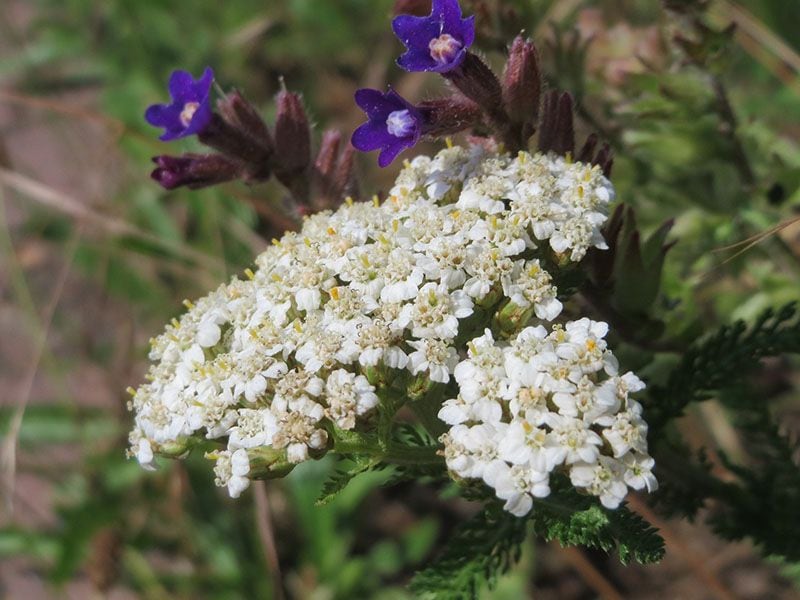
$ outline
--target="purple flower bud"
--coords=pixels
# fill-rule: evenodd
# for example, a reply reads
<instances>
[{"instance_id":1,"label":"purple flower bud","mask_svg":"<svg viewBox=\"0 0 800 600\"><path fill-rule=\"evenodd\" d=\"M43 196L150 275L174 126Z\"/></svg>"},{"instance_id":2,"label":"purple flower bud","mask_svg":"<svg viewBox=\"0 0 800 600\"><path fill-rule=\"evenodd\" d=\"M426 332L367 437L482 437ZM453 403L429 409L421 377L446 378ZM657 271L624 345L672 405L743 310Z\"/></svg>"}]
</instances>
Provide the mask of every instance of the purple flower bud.
<instances>
[{"instance_id":1,"label":"purple flower bud","mask_svg":"<svg viewBox=\"0 0 800 600\"><path fill-rule=\"evenodd\" d=\"M150 106L145 113L145 117L148 123L154 126L163 128L165 132L159 137L163 142L189 136L199 133L208 125L212 116L210 90L214 77L212 69L208 66L199 80L195 81L190 73L178 69L172 73L169 83L169 90L172 100L171 104L155 104Z\"/></svg>"},{"instance_id":2,"label":"purple flower bud","mask_svg":"<svg viewBox=\"0 0 800 600\"><path fill-rule=\"evenodd\" d=\"M298 94L282 90L277 97L277 109L274 133L276 152L274 159L274 172L279 181L285 185L292 193L295 199L299 201L307 201L309 192L308 177L308 170L311 164L311 128L301 98Z\"/></svg>"},{"instance_id":3,"label":"purple flower bud","mask_svg":"<svg viewBox=\"0 0 800 600\"><path fill-rule=\"evenodd\" d=\"M466 19L461 19L461 9L457 0L433 0L432 11L429 17L420 17L408 15L397 16L393 21L393 31L408 49L398 60L398 65L408 71L430 71L444 73L457 68L463 61L469 48L473 43L475 36L474 16Z\"/></svg>"},{"instance_id":4,"label":"purple flower bud","mask_svg":"<svg viewBox=\"0 0 800 600\"><path fill-rule=\"evenodd\" d=\"M405 100L391 88L385 93L372 89L359 89L355 95L356 104L367 114L368 122L360 126L353 134L351 142L354 147L365 152L380 149L379 167L387 167L400 152L415 145L422 134L425 119L419 109Z\"/></svg>"},{"instance_id":5,"label":"purple flower bud","mask_svg":"<svg viewBox=\"0 0 800 600\"><path fill-rule=\"evenodd\" d=\"M235 128L247 133L263 147L265 154L270 154L274 152L274 143L272 135L268 127L253 104L246 100L238 90L233 90L217 103L218 111L226 122Z\"/></svg>"},{"instance_id":6,"label":"purple flower bud","mask_svg":"<svg viewBox=\"0 0 800 600\"><path fill-rule=\"evenodd\" d=\"M338 131L328 130L323 135L314 167L314 182L318 190L314 197L314 201L318 210L335 207L341 202L345 194L352 189L353 185L354 148L349 144L340 152L342 137Z\"/></svg>"},{"instance_id":7,"label":"purple flower bud","mask_svg":"<svg viewBox=\"0 0 800 600\"><path fill-rule=\"evenodd\" d=\"M298 94L282 90L277 97L277 106L275 128L275 141L278 153L276 158L279 170L292 173L305 170L311 162L311 128L301 98Z\"/></svg>"},{"instance_id":8,"label":"purple flower bud","mask_svg":"<svg viewBox=\"0 0 800 600\"><path fill-rule=\"evenodd\" d=\"M503 97L506 111L512 122L522 127L525 142L532 133L537 121L540 103L541 79L536 48L530 40L526 40L521 36L517 36L511 47L503 81Z\"/></svg>"},{"instance_id":9,"label":"purple flower bud","mask_svg":"<svg viewBox=\"0 0 800 600\"><path fill-rule=\"evenodd\" d=\"M417 107L425 117L425 123L424 134L432 137L449 136L478 125L482 122L483 113L477 104L463 96L456 94L448 97L422 102Z\"/></svg>"},{"instance_id":10,"label":"purple flower bud","mask_svg":"<svg viewBox=\"0 0 800 600\"><path fill-rule=\"evenodd\" d=\"M163 187L169 190L184 186L195 189L214 185L235 179L239 174L239 168L236 163L219 154L187 154L180 156L170 156L166 155L154 157L153 161L158 167L151 172L151 177Z\"/></svg>"},{"instance_id":11,"label":"purple flower bud","mask_svg":"<svg viewBox=\"0 0 800 600\"><path fill-rule=\"evenodd\" d=\"M563 156L574 153L573 101L568 92L560 93L556 90L552 90L544 96L542 107L542 116L539 131L539 150L545 153L551 151Z\"/></svg>"}]
</instances>

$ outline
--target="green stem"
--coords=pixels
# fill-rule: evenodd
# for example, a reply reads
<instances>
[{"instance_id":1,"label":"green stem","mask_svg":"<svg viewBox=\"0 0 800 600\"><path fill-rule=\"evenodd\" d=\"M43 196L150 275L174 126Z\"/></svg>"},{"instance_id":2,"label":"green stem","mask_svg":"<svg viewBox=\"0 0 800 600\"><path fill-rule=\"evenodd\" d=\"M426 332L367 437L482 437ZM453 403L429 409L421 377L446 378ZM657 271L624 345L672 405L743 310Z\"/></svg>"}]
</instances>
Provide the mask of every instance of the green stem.
<instances>
[{"instance_id":1,"label":"green stem","mask_svg":"<svg viewBox=\"0 0 800 600\"><path fill-rule=\"evenodd\" d=\"M443 458L439 456L437 447L413 447L395 444L390 444L389 448L381 456L382 461L390 464L419 466L426 465L439 465L443 464Z\"/></svg>"},{"instance_id":2,"label":"green stem","mask_svg":"<svg viewBox=\"0 0 800 600\"><path fill-rule=\"evenodd\" d=\"M399 465L438 465L443 463L443 459L437 454L439 447L418 447L408 446L391 441L382 441L375 435L349 431L342 431L337 429L331 431L334 442L334 451L341 454L348 454L368 456L382 462Z\"/></svg>"}]
</instances>

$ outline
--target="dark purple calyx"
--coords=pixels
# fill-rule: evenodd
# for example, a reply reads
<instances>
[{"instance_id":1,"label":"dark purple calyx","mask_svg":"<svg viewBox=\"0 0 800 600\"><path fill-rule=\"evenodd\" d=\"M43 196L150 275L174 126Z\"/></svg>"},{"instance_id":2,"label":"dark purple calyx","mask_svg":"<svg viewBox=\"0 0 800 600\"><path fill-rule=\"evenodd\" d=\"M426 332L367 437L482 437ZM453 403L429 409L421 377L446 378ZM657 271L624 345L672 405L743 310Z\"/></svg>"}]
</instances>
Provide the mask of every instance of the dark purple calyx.
<instances>
[{"instance_id":1,"label":"dark purple calyx","mask_svg":"<svg viewBox=\"0 0 800 600\"><path fill-rule=\"evenodd\" d=\"M219 154L187 154L180 156L173 156L165 155L154 157L153 161L157 166L150 176L163 187L169 190L184 186L192 189L196 189L215 185L236 179L240 174L240 167L234 162Z\"/></svg>"}]
</instances>

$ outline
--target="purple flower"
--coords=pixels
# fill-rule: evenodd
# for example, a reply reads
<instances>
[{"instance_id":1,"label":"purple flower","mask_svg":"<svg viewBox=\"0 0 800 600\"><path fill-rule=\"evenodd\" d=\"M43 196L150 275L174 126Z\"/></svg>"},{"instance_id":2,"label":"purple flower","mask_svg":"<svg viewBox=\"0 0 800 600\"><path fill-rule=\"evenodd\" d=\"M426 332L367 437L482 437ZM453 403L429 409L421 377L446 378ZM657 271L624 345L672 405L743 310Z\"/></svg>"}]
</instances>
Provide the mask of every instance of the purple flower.
<instances>
[{"instance_id":1,"label":"purple flower","mask_svg":"<svg viewBox=\"0 0 800 600\"><path fill-rule=\"evenodd\" d=\"M367 114L368 122L360 126L353 134L351 142L354 147L363 152L381 149L378 162L380 167L387 167L400 152L415 145L422 134L425 118L418 108L409 103L392 89L385 93L372 89L359 89L355 95L356 104Z\"/></svg>"},{"instance_id":2,"label":"purple flower","mask_svg":"<svg viewBox=\"0 0 800 600\"><path fill-rule=\"evenodd\" d=\"M159 137L163 141L168 141L196 134L202 131L210 122L212 114L210 91L214 76L211 68L207 66L201 78L195 81L190 73L178 69L172 73L169 83L169 90L172 100L172 104L158 104L152 105L146 110L145 117L148 123L154 126L164 128L165 132Z\"/></svg>"},{"instance_id":3,"label":"purple flower","mask_svg":"<svg viewBox=\"0 0 800 600\"><path fill-rule=\"evenodd\" d=\"M464 60L467 50L474 41L475 33L474 16L465 19L461 19L461 11L458 0L433 0L431 16L425 17L403 15L397 16L393 21L393 31L408 49L398 60L399 66L408 71L430 71L445 73L458 67Z\"/></svg>"}]
</instances>

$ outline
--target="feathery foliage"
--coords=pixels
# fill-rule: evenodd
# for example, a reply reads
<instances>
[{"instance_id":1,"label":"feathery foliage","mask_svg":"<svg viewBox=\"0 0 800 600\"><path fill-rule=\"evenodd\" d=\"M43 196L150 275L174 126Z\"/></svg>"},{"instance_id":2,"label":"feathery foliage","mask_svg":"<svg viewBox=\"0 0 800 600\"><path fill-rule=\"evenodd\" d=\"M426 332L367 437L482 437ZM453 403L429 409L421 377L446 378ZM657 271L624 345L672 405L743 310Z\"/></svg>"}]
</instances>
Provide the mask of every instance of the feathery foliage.
<instances>
[{"instance_id":1,"label":"feathery foliage","mask_svg":"<svg viewBox=\"0 0 800 600\"><path fill-rule=\"evenodd\" d=\"M379 461L371 457L356 456L351 459L342 462L349 463L347 467L334 470L323 485L320 495L315 503L318 507L327 504L332 500L358 475L378 468L380 464Z\"/></svg>"},{"instance_id":2,"label":"feathery foliage","mask_svg":"<svg viewBox=\"0 0 800 600\"><path fill-rule=\"evenodd\" d=\"M648 408L648 419L652 432L660 429L671 419L679 417L688 404L708 399L719 389L728 387L740 381L758 366L760 359L785 353L800 353L800 321L795 303L790 303L777 310L769 309L763 312L752 326L748 327L744 321L738 321L732 325L722 327L718 332L694 345L686 352L677 368L673 371L664 387L654 389L652 393L653 402Z\"/></svg>"},{"instance_id":3,"label":"feathery foliage","mask_svg":"<svg viewBox=\"0 0 800 600\"><path fill-rule=\"evenodd\" d=\"M434 600L474 598L485 584L491 589L500 575L504 573L518 561L527 532L526 521L504 511L497 504L488 506L459 528L437 560L424 570L417 573L409 587L418 597Z\"/></svg>"},{"instance_id":4,"label":"feathery foliage","mask_svg":"<svg viewBox=\"0 0 800 600\"><path fill-rule=\"evenodd\" d=\"M759 545L765 555L778 555L792 561L800 560L800 521L796 508L800 503L800 469L793 457L797 455L799 447L796 439L782 433L770 415L768 405L758 394L747 388L738 388L723 395L724 404L732 410L735 424L741 431L752 461L746 466L734 464L723 455L726 465L739 479L740 485L734 493L730 493L710 521L719 535L729 539L736 540L749 536Z\"/></svg>"},{"instance_id":5,"label":"feathery foliage","mask_svg":"<svg viewBox=\"0 0 800 600\"><path fill-rule=\"evenodd\" d=\"M457 530L440 557L430 566L416 575L410 589L426 599L474 598L484 582L491 589L498 577L507 571L519 558L521 546L527 535L527 523L531 521L535 534L548 541L557 540L563 546L584 546L596 548L609 552L615 549L623 565L632 561L647 564L658 562L664 556L664 543L656 529L640 516L623 506L615 510L607 510L598 505L596 499L580 494L571 487L565 478L555 479L552 494L545 499L535 499L534 511L528 517L518 518L504 511L496 501L490 501L486 508ZM483 489L464 489L465 496L471 499L489 500Z\"/></svg>"},{"instance_id":6,"label":"feathery foliage","mask_svg":"<svg viewBox=\"0 0 800 600\"><path fill-rule=\"evenodd\" d=\"M699 462L693 461L686 451L673 443L660 440L656 456L662 489L656 499L660 507L670 513L680 513L692 518L709 497L716 501L709 522L720 536L734 541L750 537L766 555L779 555L790 560L800 559L800 522L793 509L800 503L800 471L794 459L798 449L796 441L781 432L770 413L768 399L762 389L756 390L744 379L758 369L760 358L800 352L800 320L795 304L789 304L777 310L766 310L750 328L742 321L724 327L689 350L664 387L653 391L653 436L669 419L679 416L688 403L705 400L715 394L729 410L734 425L740 432L747 455L744 464L738 464L720 452L725 467L736 477L736 481L724 482L712 476L710 467L701 453Z\"/></svg>"},{"instance_id":7,"label":"feathery foliage","mask_svg":"<svg viewBox=\"0 0 800 600\"><path fill-rule=\"evenodd\" d=\"M597 548L609 552L616 548L620 561L625 564L631 561L647 564L658 562L664 556L664 543L657 530L640 516L623 506L615 510L608 510L599 506L596 501L571 489L567 482L562 481L547 499L536 500L532 518L534 531L546 540L557 540L564 546L574 546L579 545Z\"/></svg>"}]
</instances>

